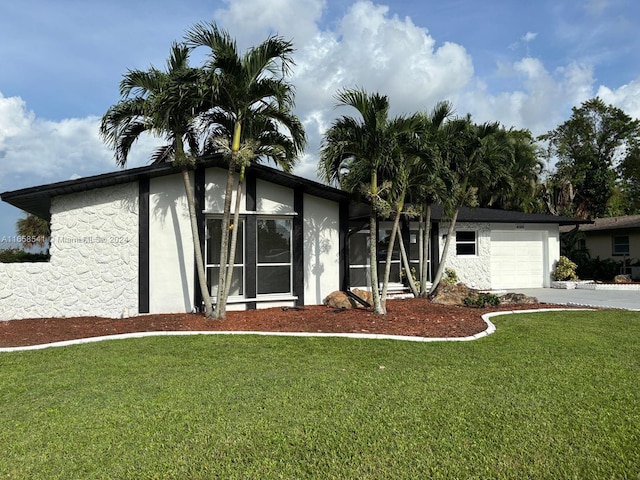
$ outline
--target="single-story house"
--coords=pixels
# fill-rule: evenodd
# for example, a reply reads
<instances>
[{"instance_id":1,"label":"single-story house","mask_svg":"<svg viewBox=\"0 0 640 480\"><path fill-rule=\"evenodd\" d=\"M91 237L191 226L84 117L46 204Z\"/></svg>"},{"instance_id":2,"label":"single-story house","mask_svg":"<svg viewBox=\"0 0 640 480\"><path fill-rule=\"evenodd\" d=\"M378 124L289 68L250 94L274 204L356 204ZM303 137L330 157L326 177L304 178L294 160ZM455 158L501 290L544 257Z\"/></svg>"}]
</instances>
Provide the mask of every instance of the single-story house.
<instances>
[{"instance_id":1,"label":"single-story house","mask_svg":"<svg viewBox=\"0 0 640 480\"><path fill-rule=\"evenodd\" d=\"M640 215L624 216L601 218L597 218L591 223L579 225L578 229L583 235L580 246L587 251L592 258L609 259L619 262L640 261ZM566 233L576 228L575 227L563 226L560 233Z\"/></svg>"},{"instance_id":2,"label":"single-story house","mask_svg":"<svg viewBox=\"0 0 640 480\"><path fill-rule=\"evenodd\" d=\"M51 220L50 262L46 263L0 264L0 319L73 316L127 317L139 314L187 312L201 309L202 301L197 284L189 216L180 170L169 164L159 164L1 193L1 199L23 210ZM369 228L360 221L361 209L346 192L261 165L249 167L246 176L229 308L245 309L322 303L323 297L335 290L367 285L366 250ZM460 211L455 242L446 263L467 284L483 289L537 287L549 286L551 272L559 256L559 225L576 224L574 219L477 208ZM227 172L221 157L211 157L199 163L192 173L198 221L209 287L214 296L216 292L223 196ZM433 217L431 270L435 272L448 225L436 207ZM417 223L405 220L403 232L412 262L417 262ZM378 249L382 251L392 224L380 221ZM399 258L395 254L392 281L400 282Z\"/></svg>"}]
</instances>

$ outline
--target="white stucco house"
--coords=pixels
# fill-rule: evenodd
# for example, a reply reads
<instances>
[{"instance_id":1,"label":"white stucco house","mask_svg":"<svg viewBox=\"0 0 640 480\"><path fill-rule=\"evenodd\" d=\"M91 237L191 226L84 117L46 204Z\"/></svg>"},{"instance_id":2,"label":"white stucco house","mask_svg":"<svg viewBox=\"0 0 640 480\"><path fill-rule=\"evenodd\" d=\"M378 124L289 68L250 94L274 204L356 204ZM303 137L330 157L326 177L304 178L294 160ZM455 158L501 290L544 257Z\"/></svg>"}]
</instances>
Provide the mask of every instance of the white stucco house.
<instances>
[{"instance_id":1,"label":"white stucco house","mask_svg":"<svg viewBox=\"0 0 640 480\"><path fill-rule=\"evenodd\" d=\"M23 210L51 220L51 258L48 263L0 264L0 319L77 316L125 317L148 313L179 313L201 309L202 301L197 284L189 218L180 170L164 163L2 193L1 199ZM366 286L368 271L365 260L368 231L359 217L361 210L346 192L257 164L247 170L229 309L320 304L326 295L335 290ZM455 244L446 262L466 284L484 289L549 286L550 274L559 256L559 225L576 223L573 219L486 209L464 209L459 215ZM218 268L220 232L226 171L222 158L214 157L202 161L192 173L201 239L210 291L215 295ZM447 227L436 208L433 219L432 258L439 259ZM403 231L412 261L417 261L416 223L404 222ZM399 260L395 255L391 281L400 282ZM390 224L380 221L381 250ZM430 267L435 271L437 260Z\"/></svg>"}]
</instances>

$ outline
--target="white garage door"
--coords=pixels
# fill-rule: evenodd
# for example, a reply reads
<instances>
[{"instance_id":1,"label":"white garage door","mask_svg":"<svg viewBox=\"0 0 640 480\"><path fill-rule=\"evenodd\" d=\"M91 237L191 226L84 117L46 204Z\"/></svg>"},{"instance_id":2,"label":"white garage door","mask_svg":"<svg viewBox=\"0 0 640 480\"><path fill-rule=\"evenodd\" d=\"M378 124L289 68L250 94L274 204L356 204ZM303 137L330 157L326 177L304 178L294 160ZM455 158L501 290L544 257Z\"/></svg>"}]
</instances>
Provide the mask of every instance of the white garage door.
<instances>
[{"instance_id":1,"label":"white garage door","mask_svg":"<svg viewBox=\"0 0 640 480\"><path fill-rule=\"evenodd\" d=\"M493 289L534 288L543 287L544 279L544 244L542 232L520 231L492 231L491 236L491 284Z\"/></svg>"}]
</instances>

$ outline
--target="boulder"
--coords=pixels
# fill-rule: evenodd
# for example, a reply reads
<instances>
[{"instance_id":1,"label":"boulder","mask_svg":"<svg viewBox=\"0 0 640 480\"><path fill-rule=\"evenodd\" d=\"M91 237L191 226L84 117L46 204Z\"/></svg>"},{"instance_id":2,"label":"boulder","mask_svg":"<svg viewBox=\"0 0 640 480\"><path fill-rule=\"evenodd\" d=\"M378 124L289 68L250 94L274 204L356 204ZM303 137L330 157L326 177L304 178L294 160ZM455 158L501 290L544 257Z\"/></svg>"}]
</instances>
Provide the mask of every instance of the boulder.
<instances>
[{"instance_id":1,"label":"boulder","mask_svg":"<svg viewBox=\"0 0 640 480\"><path fill-rule=\"evenodd\" d=\"M346 293L342 291L334 291L327 296L323 301L323 304L331 308L341 309L345 308L346 309L356 308L357 305L355 301L349 297L348 297Z\"/></svg>"},{"instance_id":2,"label":"boulder","mask_svg":"<svg viewBox=\"0 0 640 480\"><path fill-rule=\"evenodd\" d=\"M631 277L630 275L616 275L614 278L614 283L630 283L632 282Z\"/></svg>"},{"instance_id":3,"label":"boulder","mask_svg":"<svg viewBox=\"0 0 640 480\"><path fill-rule=\"evenodd\" d=\"M477 298L479 291L466 286L462 283L451 285L443 283L440 283L433 297L431 298L432 302L445 305L464 305L464 298Z\"/></svg>"},{"instance_id":4,"label":"boulder","mask_svg":"<svg viewBox=\"0 0 640 480\"><path fill-rule=\"evenodd\" d=\"M502 304L532 304L539 303L539 300L535 297L531 297L524 294L518 293L508 293L499 297Z\"/></svg>"},{"instance_id":5,"label":"boulder","mask_svg":"<svg viewBox=\"0 0 640 480\"><path fill-rule=\"evenodd\" d=\"M354 294L371 305L373 305L373 298L372 293L371 291L358 289L357 288L352 290L353 295ZM358 306L362 306L363 305L358 304Z\"/></svg>"}]
</instances>

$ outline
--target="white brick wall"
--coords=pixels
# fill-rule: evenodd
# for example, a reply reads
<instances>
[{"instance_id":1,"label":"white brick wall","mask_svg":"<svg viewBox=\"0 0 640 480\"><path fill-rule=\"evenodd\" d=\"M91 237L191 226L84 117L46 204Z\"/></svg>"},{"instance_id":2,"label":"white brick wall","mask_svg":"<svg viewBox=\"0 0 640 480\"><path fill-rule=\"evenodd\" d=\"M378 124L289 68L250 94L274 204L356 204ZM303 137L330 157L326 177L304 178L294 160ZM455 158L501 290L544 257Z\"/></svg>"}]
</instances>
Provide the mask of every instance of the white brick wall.
<instances>
[{"instance_id":1,"label":"white brick wall","mask_svg":"<svg viewBox=\"0 0 640 480\"><path fill-rule=\"evenodd\" d=\"M51 259L49 263L0 264L0 320L43 317L100 316L115 318L136 315L138 306L138 183L132 183L53 198L51 207L52 223Z\"/></svg>"}]
</instances>

